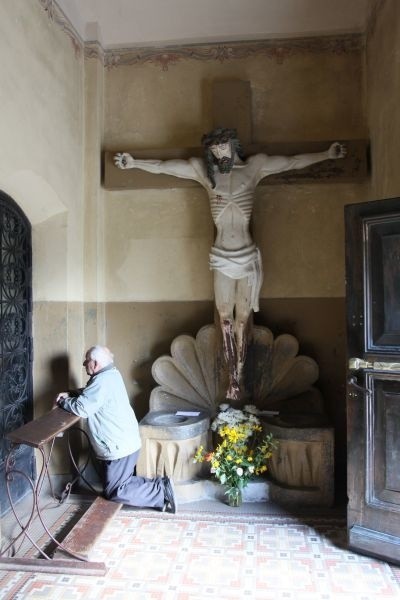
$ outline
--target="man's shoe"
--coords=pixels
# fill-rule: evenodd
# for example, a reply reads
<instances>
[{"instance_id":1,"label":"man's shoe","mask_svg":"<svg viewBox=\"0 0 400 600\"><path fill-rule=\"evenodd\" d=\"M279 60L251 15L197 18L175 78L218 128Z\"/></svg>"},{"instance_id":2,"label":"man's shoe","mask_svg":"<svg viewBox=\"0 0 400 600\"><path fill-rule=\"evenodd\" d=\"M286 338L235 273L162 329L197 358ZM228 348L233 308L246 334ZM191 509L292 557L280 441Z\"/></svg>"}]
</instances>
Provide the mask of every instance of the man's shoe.
<instances>
[{"instance_id":1,"label":"man's shoe","mask_svg":"<svg viewBox=\"0 0 400 600\"><path fill-rule=\"evenodd\" d=\"M176 497L173 480L168 477L163 477L162 479L164 487L164 491L165 499L164 503L163 512L166 512L175 514L177 511L177 504Z\"/></svg>"}]
</instances>

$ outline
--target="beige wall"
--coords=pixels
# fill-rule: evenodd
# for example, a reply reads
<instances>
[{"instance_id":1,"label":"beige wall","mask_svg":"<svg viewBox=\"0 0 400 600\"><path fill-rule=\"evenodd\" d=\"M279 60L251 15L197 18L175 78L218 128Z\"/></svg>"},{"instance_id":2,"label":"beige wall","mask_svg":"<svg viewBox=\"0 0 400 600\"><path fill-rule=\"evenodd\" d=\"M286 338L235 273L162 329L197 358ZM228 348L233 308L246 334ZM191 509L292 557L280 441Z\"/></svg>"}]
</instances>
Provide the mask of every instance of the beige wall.
<instances>
[{"instance_id":1,"label":"beige wall","mask_svg":"<svg viewBox=\"0 0 400 600\"><path fill-rule=\"evenodd\" d=\"M400 3L396 0L371 0L372 17L367 39L366 66L366 96L368 100L368 121L371 144L371 161L372 165L371 184L368 194L368 199L373 200L400 196L400 171L399 167L400 133L400 112L398 107L400 95Z\"/></svg>"},{"instance_id":2,"label":"beige wall","mask_svg":"<svg viewBox=\"0 0 400 600\"><path fill-rule=\"evenodd\" d=\"M50 408L53 394L61 386L67 385L70 377L81 378L83 267L83 139L82 135L83 115L83 52L65 32L52 21L39 3L7 0L0 3L0 68L1 88L0 135L2 142L0 148L0 189L14 199L24 211L32 225L33 263L34 405L34 411L37 416Z\"/></svg>"}]
</instances>

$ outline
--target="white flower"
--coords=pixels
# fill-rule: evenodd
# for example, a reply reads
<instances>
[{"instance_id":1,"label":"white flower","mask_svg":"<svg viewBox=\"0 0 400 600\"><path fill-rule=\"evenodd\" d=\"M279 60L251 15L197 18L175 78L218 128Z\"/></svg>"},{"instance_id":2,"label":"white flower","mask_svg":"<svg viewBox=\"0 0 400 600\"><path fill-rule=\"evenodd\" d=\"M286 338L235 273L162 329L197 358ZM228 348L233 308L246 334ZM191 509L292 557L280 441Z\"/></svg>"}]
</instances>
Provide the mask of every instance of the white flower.
<instances>
[{"instance_id":1,"label":"white flower","mask_svg":"<svg viewBox=\"0 0 400 600\"><path fill-rule=\"evenodd\" d=\"M249 466L248 469L249 473L252 473L250 474L254 473L254 466Z\"/></svg>"},{"instance_id":2,"label":"white flower","mask_svg":"<svg viewBox=\"0 0 400 600\"><path fill-rule=\"evenodd\" d=\"M258 417L252 414L250 414L248 418L248 422L252 424L260 424L260 421Z\"/></svg>"},{"instance_id":3,"label":"white flower","mask_svg":"<svg viewBox=\"0 0 400 600\"><path fill-rule=\"evenodd\" d=\"M236 470L237 474L239 477L243 475L243 468L239 467Z\"/></svg>"},{"instance_id":4,"label":"white flower","mask_svg":"<svg viewBox=\"0 0 400 600\"><path fill-rule=\"evenodd\" d=\"M260 423L259 419L255 416L255 412L257 412L257 408L253 405L247 405L245 408L246 412L241 410L232 408L229 404L221 404L219 413L212 423L210 428L214 431L216 431L221 427L225 425L231 428L233 428L240 424L247 423L252 426ZM251 433L249 429L249 434Z\"/></svg>"}]
</instances>

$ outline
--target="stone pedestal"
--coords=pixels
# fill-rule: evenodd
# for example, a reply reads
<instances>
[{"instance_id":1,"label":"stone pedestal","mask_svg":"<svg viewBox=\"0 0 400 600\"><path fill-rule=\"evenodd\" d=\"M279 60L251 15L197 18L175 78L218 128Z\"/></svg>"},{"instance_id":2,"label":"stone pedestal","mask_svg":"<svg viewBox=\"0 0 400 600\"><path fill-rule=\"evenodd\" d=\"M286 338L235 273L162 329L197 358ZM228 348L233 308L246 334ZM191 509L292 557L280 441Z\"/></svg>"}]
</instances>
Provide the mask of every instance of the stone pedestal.
<instances>
[{"instance_id":1,"label":"stone pedestal","mask_svg":"<svg viewBox=\"0 0 400 600\"><path fill-rule=\"evenodd\" d=\"M137 465L137 474L145 477L168 476L178 483L194 480L198 477L202 477L206 469L205 465L201 463L193 463L193 457L199 446L209 447L209 434L210 420L207 414L202 412L196 417L177 415L175 411L152 411L145 416L139 424L140 433L142 441L142 447Z\"/></svg>"},{"instance_id":2,"label":"stone pedestal","mask_svg":"<svg viewBox=\"0 0 400 600\"><path fill-rule=\"evenodd\" d=\"M279 446L275 451L269 465L269 473L271 480L269 487L269 499L280 504L295 506L303 505L332 506L334 502L334 429L329 427L311 427L291 426L286 427L269 419L269 421L263 421L263 429L267 432L271 432L279 442Z\"/></svg>"}]
</instances>

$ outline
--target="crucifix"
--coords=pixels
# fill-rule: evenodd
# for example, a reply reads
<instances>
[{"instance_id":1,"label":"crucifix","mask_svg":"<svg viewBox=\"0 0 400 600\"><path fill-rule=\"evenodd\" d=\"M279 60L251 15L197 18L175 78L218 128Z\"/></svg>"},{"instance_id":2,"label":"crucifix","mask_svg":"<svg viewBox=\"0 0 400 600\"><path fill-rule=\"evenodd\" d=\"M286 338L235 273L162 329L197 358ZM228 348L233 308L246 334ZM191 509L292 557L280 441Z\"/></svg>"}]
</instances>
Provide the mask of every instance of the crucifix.
<instances>
[{"instance_id":1,"label":"crucifix","mask_svg":"<svg viewBox=\"0 0 400 600\"><path fill-rule=\"evenodd\" d=\"M203 157L199 157L200 152L191 152L188 158L181 152L174 156L153 158L149 152L145 159L137 153L120 152L106 158L105 187L115 189L115 181L122 183L126 172L133 173L133 181L141 174L174 177L174 188L177 180L201 185L208 193L213 220L216 227L216 237L210 253L209 264L214 273L214 294L222 335L224 355L228 367L229 385L226 396L229 401L240 402L242 387L242 377L247 347L247 327L252 311L258 311L258 303L262 280L262 263L260 253L251 237L249 229L256 185L271 177L294 170L298 171L325 162L333 164L347 156L347 145L337 142L324 145L324 150L288 155L277 154L265 149L247 148L251 155L246 158L242 149L242 142L249 144L251 137L250 87L248 82L235 81L216 84L214 88L214 124L220 125L202 137ZM133 186L131 177L129 183L126 178L124 189L138 187L138 182Z\"/></svg>"}]
</instances>

